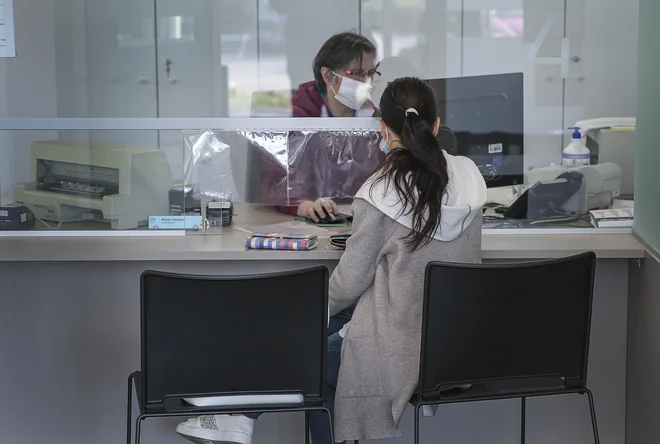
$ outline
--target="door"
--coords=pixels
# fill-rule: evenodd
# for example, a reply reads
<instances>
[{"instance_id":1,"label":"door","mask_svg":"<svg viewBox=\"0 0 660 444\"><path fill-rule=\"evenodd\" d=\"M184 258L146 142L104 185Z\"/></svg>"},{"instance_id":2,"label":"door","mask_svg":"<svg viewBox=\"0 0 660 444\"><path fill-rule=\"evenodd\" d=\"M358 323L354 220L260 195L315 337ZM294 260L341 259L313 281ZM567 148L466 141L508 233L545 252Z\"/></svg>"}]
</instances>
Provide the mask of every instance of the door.
<instances>
[{"instance_id":1,"label":"door","mask_svg":"<svg viewBox=\"0 0 660 444\"><path fill-rule=\"evenodd\" d=\"M637 113L637 52L639 21L639 0L631 0L624 2L613 0L571 0L567 5L566 37L569 44L569 68L566 82L564 127L570 127L580 120L602 117L634 117ZM564 144L569 143L570 135L567 131L564 136Z\"/></svg>"},{"instance_id":2,"label":"door","mask_svg":"<svg viewBox=\"0 0 660 444\"><path fill-rule=\"evenodd\" d=\"M157 51L158 91L158 115L163 118L200 118L225 117L241 115L241 104L246 101L250 90L257 82L257 72L256 31L257 25L256 3L241 0L158 0L156 12L158 27ZM159 146L167 153L175 178L181 178L185 167L182 136L180 131L161 131L159 135Z\"/></svg>"},{"instance_id":3,"label":"door","mask_svg":"<svg viewBox=\"0 0 660 444\"><path fill-rule=\"evenodd\" d=\"M86 51L88 116L96 118L151 118L158 117L153 4L153 0L87 0L86 5L86 34L87 38ZM156 131L110 131L95 131L90 134L90 140L131 146L157 147Z\"/></svg>"}]
</instances>

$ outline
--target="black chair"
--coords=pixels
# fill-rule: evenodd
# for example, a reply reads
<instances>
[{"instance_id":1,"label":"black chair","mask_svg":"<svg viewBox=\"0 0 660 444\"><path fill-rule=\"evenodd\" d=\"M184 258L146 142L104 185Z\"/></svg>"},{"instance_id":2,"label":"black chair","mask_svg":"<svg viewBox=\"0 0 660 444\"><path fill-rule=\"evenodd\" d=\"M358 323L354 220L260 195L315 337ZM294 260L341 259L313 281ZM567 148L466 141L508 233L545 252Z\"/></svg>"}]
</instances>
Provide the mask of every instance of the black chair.
<instances>
[{"instance_id":1,"label":"black chair","mask_svg":"<svg viewBox=\"0 0 660 444\"><path fill-rule=\"evenodd\" d=\"M593 397L586 385L595 262L594 253L586 253L572 257L533 263L468 265L464 264L430 263L426 268L420 369L418 390L411 402L415 406L414 442L419 443L419 417L422 406L452 403L521 398L521 443L525 442L526 398L567 394L588 394L594 439L597 444L599 439Z\"/></svg>"},{"instance_id":2,"label":"black chair","mask_svg":"<svg viewBox=\"0 0 660 444\"><path fill-rule=\"evenodd\" d=\"M266 275L244 276L199 276L147 271L141 275L141 370L130 375L128 393L127 444L131 443L132 402L133 384L137 395L139 414L136 419L135 442L139 444L141 421L149 417L184 416L212 414L263 412L305 412L306 443L309 441L309 411L319 410L331 415L326 406L326 335L328 311L328 269L320 266L301 270ZM302 395L302 403L275 405L270 404L199 408L187 403L185 397L287 394Z\"/></svg>"}]
</instances>

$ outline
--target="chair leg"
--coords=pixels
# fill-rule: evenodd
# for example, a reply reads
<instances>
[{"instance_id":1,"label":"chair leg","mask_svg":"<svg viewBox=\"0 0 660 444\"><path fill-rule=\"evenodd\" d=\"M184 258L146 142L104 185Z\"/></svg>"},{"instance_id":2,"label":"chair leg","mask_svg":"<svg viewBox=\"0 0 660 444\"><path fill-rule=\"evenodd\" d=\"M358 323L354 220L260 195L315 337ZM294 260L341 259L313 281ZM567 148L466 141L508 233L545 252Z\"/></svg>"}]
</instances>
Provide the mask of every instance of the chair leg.
<instances>
[{"instance_id":1,"label":"chair leg","mask_svg":"<svg viewBox=\"0 0 660 444\"><path fill-rule=\"evenodd\" d=\"M305 411L305 442L306 444L310 444L310 413L309 411Z\"/></svg>"},{"instance_id":2,"label":"chair leg","mask_svg":"<svg viewBox=\"0 0 660 444\"><path fill-rule=\"evenodd\" d=\"M332 415L329 409L324 407L322 410L328 415L328 419L330 436L331 440L329 441L333 443L335 442L334 435L334 429L333 424Z\"/></svg>"},{"instance_id":3,"label":"chair leg","mask_svg":"<svg viewBox=\"0 0 660 444\"><path fill-rule=\"evenodd\" d=\"M600 444L599 434L598 429L594 402L592 392L587 388L585 391L588 397L590 408L592 424L594 439L594 444Z\"/></svg>"},{"instance_id":4,"label":"chair leg","mask_svg":"<svg viewBox=\"0 0 660 444\"><path fill-rule=\"evenodd\" d=\"M521 444L525 444L526 438L526 398L522 396L521 401Z\"/></svg>"},{"instance_id":5,"label":"chair leg","mask_svg":"<svg viewBox=\"0 0 660 444\"><path fill-rule=\"evenodd\" d=\"M135 437L135 444L140 444L141 426L142 420L144 419L142 415L139 415L136 420Z\"/></svg>"},{"instance_id":6,"label":"chair leg","mask_svg":"<svg viewBox=\"0 0 660 444\"><path fill-rule=\"evenodd\" d=\"M420 412L420 408L419 406L415 406L414 413L414 444L419 444L420 436L420 427L419 420Z\"/></svg>"},{"instance_id":7,"label":"chair leg","mask_svg":"<svg viewBox=\"0 0 660 444\"><path fill-rule=\"evenodd\" d=\"M132 436L132 432L131 428L132 422L132 402L133 384L134 374L132 373L128 379L128 391L127 414L127 444L131 444Z\"/></svg>"}]
</instances>

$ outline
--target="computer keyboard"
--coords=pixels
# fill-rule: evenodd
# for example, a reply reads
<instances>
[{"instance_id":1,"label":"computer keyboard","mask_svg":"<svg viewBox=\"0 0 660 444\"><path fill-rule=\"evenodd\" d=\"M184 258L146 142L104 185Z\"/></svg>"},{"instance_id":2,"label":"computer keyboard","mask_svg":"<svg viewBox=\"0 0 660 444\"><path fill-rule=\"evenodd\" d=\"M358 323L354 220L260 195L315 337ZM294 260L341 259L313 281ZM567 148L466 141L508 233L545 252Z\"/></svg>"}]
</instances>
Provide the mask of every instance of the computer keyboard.
<instances>
[{"instance_id":1,"label":"computer keyboard","mask_svg":"<svg viewBox=\"0 0 660 444\"><path fill-rule=\"evenodd\" d=\"M519 221L514 219L510 219L490 217L488 218L484 218L482 226L483 229L504 229L523 228L523 224Z\"/></svg>"}]
</instances>

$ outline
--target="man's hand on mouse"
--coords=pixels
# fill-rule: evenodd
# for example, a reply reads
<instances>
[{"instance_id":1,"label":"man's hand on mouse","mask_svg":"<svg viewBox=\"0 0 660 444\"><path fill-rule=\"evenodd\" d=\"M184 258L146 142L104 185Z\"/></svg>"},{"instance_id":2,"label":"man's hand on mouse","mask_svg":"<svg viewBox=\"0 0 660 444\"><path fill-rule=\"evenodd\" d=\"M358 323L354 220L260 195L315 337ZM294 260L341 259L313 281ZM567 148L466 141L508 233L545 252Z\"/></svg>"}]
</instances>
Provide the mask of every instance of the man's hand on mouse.
<instances>
[{"instance_id":1,"label":"man's hand on mouse","mask_svg":"<svg viewBox=\"0 0 660 444\"><path fill-rule=\"evenodd\" d=\"M322 216L327 213L331 219L335 219L334 215L338 213L338 207L333 200L326 198L320 198L315 201L305 201L300 204L297 211L298 216L311 219L318 224L319 218L317 214Z\"/></svg>"}]
</instances>

